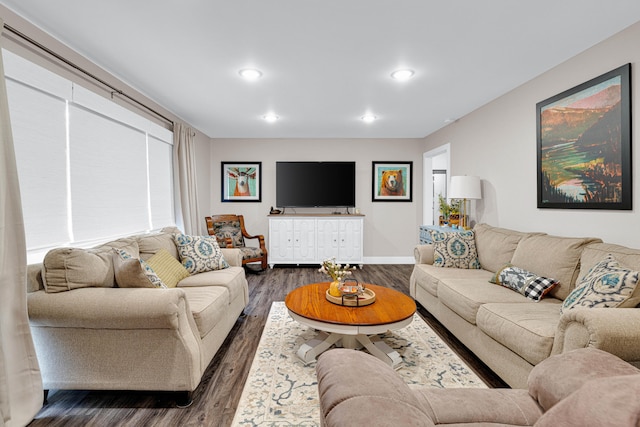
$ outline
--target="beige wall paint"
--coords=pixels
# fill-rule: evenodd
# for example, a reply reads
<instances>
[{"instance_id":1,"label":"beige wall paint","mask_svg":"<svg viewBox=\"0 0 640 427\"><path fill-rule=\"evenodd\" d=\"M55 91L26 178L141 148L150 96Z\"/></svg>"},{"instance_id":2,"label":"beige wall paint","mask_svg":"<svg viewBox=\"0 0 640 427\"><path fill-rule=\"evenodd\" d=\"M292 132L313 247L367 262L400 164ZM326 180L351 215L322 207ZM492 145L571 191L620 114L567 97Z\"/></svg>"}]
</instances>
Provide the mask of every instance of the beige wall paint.
<instances>
[{"instance_id":1,"label":"beige wall paint","mask_svg":"<svg viewBox=\"0 0 640 427\"><path fill-rule=\"evenodd\" d=\"M211 189L209 213L238 213L244 215L249 233L263 234L268 238L268 215L270 207L275 205L275 161L356 161L356 197L357 205L365 216L364 223L364 249L365 263L412 262L413 249L418 241L418 229L422 215L422 161L423 139L212 139L210 149ZM221 202L221 161L262 161L262 203L243 203ZM413 202L372 202L372 161L413 161ZM330 210L297 209L297 213L308 212L329 212Z\"/></svg>"},{"instance_id":2,"label":"beige wall paint","mask_svg":"<svg viewBox=\"0 0 640 427\"><path fill-rule=\"evenodd\" d=\"M445 143L451 143L451 175L479 175L483 181L483 199L477 203L476 219L488 224L521 230L535 230L563 236L597 236L608 242L640 248L640 183L638 171L640 152L636 145L637 137L636 124L640 122L640 110L637 106L640 88L638 84L640 73L640 22L552 69L542 75L424 139L424 150L427 151ZM618 67L626 63L632 63L632 147L633 193L634 209L630 211L581 210L538 209L536 201L536 103Z\"/></svg>"}]
</instances>

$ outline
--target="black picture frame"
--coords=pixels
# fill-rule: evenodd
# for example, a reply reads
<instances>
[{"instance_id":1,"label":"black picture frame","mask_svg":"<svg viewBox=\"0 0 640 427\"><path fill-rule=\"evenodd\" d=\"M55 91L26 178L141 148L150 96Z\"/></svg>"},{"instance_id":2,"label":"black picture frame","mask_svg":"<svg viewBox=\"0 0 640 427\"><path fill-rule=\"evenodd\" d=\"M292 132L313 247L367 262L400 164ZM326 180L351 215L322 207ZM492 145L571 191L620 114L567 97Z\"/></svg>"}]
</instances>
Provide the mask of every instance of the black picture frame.
<instances>
[{"instance_id":1,"label":"black picture frame","mask_svg":"<svg viewBox=\"0 0 640 427\"><path fill-rule=\"evenodd\" d=\"M372 202L412 202L412 197L413 161L372 161Z\"/></svg>"},{"instance_id":2,"label":"black picture frame","mask_svg":"<svg viewBox=\"0 0 640 427\"><path fill-rule=\"evenodd\" d=\"M261 162L221 162L221 202L261 202L261 188L262 178L261 180L262 171Z\"/></svg>"},{"instance_id":3,"label":"black picture frame","mask_svg":"<svg viewBox=\"0 0 640 427\"><path fill-rule=\"evenodd\" d=\"M631 84L630 80L631 64L626 64L536 104L537 124L537 208L632 210L631 118Z\"/></svg>"}]
</instances>

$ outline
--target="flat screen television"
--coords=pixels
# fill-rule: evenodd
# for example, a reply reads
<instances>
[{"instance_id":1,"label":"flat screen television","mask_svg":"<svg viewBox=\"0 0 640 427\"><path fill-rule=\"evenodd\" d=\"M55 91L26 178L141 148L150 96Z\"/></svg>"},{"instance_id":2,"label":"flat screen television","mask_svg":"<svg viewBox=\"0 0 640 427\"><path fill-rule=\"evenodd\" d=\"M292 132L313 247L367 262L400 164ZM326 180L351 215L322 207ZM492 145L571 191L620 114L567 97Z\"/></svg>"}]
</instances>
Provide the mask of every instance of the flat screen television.
<instances>
[{"instance_id":1,"label":"flat screen television","mask_svg":"<svg viewBox=\"0 0 640 427\"><path fill-rule=\"evenodd\" d=\"M355 169L355 162L328 161L324 162L292 161L276 162L276 205L283 208L290 207L355 207L356 176Z\"/></svg>"}]
</instances>

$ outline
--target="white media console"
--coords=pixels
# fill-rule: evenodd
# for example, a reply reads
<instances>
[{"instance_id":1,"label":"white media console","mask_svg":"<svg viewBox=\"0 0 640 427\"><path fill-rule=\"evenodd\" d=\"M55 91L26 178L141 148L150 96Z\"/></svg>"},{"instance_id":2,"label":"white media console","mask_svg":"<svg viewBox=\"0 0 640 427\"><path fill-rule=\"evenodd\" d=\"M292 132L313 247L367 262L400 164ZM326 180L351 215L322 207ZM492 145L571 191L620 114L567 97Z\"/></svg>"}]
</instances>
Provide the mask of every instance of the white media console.
<instances>
[{"instance_id":1,"label":"white media console","mask_svg":"<svg viewBox=\"0 0 640 427\"><path fill-rule=\"evenodd\" d=\"M268 252L269 264L272 269L275 264L315 264L319 266L323 260L335 257L337 263L344 264L357 265L362 269L363 261L363 223L364 215L334 214L312 214L280 215L269 215L269 245Z\"/></svg>"}]
</instances>

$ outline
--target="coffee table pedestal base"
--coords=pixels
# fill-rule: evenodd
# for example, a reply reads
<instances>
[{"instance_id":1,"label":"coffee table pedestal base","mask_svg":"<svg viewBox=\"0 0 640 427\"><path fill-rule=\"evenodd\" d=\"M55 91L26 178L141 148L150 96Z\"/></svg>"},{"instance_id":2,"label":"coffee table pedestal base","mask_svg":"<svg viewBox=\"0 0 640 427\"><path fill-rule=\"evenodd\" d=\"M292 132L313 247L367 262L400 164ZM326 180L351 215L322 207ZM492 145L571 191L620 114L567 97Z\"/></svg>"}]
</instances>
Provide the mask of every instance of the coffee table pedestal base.
<instances>
[{"instance_id":1,"label":"coffee table pedestal base","mask_svg":"<svg viewBox=\"0 0 640 427\"><path fill-rule=\"evenodd\" d=\"M402 360L401 356L395 350L390 347L376 335L369 336L364 334L350 335L335 333L319 332L314 338L301 345L296 355L306 363L314 362L316 357L334 345L345 348L352 349L357 349L366 348L369 353L383 361L394 368L398 368Z\"/></svg>"}]
</instances>

